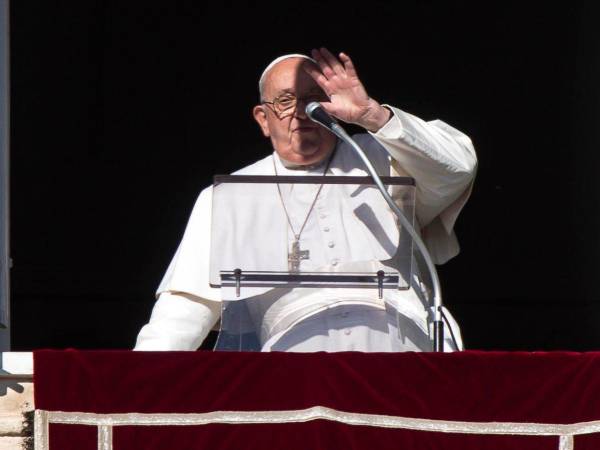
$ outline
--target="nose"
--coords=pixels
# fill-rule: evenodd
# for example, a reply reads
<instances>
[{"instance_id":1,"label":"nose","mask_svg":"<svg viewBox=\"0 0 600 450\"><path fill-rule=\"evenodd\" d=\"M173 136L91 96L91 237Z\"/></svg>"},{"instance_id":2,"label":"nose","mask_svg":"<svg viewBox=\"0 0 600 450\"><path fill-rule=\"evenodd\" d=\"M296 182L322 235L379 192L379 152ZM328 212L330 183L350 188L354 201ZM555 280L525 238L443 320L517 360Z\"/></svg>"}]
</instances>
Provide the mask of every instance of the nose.
<instances>
[{"instance_id":1,"label":"nose","mask_svg":"<svg viewBox=\"0 0 600 450\"><path fill-rule=\"evenodd\" d=\"M295 108L295 116L301 119L306 119L307 117L306 112L305 110L307 105L307 101L303 99L299 98L297 101Z\"/></svg>"}]
</instances>

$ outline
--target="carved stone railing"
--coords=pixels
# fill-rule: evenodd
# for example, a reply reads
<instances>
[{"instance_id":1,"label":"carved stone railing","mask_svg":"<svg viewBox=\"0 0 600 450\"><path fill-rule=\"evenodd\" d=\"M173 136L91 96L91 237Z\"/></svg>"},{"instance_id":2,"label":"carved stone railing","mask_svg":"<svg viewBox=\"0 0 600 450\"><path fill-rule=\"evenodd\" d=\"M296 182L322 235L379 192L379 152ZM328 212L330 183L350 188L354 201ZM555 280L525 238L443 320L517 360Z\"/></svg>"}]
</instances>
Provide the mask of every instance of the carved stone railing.
<instances>
[{"instance_id":1,"label":"carved stone railing","mask_svg":"<svg viewBox=\"0 0 600 450\"><path fill-rule=\"evenodd\" d=\"M30 439L33 431L27 416L33 414L34 407L33 392L33 364L32 353L18 352L3 352L0 358L0 450L20 450L24 448Z\"/></svg>"}]
</instances>

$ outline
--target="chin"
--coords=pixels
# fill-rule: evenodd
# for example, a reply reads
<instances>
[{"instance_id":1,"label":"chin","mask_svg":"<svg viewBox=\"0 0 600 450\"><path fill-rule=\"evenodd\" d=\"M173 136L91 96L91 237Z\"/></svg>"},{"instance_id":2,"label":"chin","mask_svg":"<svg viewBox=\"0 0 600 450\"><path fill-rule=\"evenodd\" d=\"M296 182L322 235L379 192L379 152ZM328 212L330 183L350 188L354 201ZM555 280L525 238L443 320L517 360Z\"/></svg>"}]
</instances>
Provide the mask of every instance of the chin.
<instances>
[{"instance_id":1,"label":"chin","mask_svg":"<svg viewBox=\"0 0 600 450\"><path fill-rule=\"evenodd\" d=\"M321 139L305 139L294 139L289 143L292 144L279 150L278 152L282 158L292 163L302 165L311 165L319 162L329 154L326 143Z\"/></svg>"},{"instance_id":2,"label":"chin","mask_svg":"<svg viewBox=\"0 0 600 450\"><path fill-rule=\"evenodd\" d=\"M319 147L315 146L310 146L306 147L297 149L294 153L298 154L300 156L307 157L311 157L319 153Z\"/></svg>"},{"instance_id":3,"label":"chin","mask_svg":"<svg viewBox=\"0 0 600 450\"><path fill-rule=\"evenodd\" d=\"M317 149L311 152L301 152L297 153L298 161L299 164L303 164L308 165L317 163L327 156L328 152L322 151Z\"/></svg>"}]
</instances>

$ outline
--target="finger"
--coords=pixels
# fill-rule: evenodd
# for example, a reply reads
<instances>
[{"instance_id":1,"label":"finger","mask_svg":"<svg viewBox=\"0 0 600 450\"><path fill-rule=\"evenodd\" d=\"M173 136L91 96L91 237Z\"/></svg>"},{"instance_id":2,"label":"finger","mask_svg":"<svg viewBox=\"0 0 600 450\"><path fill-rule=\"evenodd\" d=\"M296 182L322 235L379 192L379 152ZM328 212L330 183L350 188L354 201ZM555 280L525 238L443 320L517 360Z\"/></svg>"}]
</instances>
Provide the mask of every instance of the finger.
<instances>
[{"instance_id":1,"label":"finger","mask_svg":"<svg viewBox=\"0 0 600 450\"><path fill-rule=\"evenodd\" d=\"M329 81L318 68L313 65L308 65L303 68L315 81L322 90L329 96L330 90L331 90L331 86Z\"/></svg>"},{"instance_id":2,"label":"finger","mask_svg":"<svg viewBox=\"0 0 600 450\"><path fill-rule=\"evenodd\" d=\"M325 103L321 102L320 104L327 113L339 120L343 121L347 123L351 123L349 119L349 116L345 113L343 108L339 107L332 103L326 102Z\"/></svg>"},{"instance_id":3,"label":"finger","mask_svg":"<svg viewBox=\"0 0 600 450\"><path fill-rule=\"evenodd\" d=\"M340 59L344 65L346 71L348 75L349 76L358 78L358 76L354 65L350 57L346 54L342 52L339 56L340 56Z\"/></svg>"},{"instance_id":4,"label":"finger","mask_svg":"<svg viewBox=\"0 0 600 450\"><path fill-rule=\"evenodd\" d=\"M328 49L323 47L321 49L321 53L325 58L327 62L334 72L340 75L345 75L345 71L344 67L340 62Z\"/></svg>"},{"instance_id":5,"label":"finger","mask_svg":"<svg viewBox=\"0 0 600 450\"><path fill-rule=\"evenodd\" d=\"M324 57L319 50L313 49L311 52L312 57L316 60L321 70L326 77L329 78L334 77L335 73L327 61Z\"/></svg>"},{"instance_id":6,"label":"finger","mask_svg":"<svg viewBox=\"0 0 600 450\"><path fill-rule=\"evenodd\" d=\"M339 112L339 108L337 106L330 102L320 102L321 105L326 112L331 115L337 118L339 118L337 114Z\"/></svg>"}]
</instances>

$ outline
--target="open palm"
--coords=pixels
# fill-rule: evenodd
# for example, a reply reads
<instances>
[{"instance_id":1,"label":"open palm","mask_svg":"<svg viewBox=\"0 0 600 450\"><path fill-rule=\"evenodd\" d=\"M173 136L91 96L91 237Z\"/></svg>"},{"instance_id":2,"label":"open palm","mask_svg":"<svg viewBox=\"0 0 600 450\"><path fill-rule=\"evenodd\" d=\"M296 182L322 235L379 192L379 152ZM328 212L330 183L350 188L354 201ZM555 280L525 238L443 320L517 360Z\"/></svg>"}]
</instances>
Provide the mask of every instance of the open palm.
<instances>
[{"instance_id":1,"label":"open palm","mask_svg":"<svg viewBox=\"0 0 600 450\"><path fill-rule=\"evenodd\" d=\"M373 107L378 104L369 97L356 72L353 62L346 54L340 52L339 59L326 49L322 48L318 50L312 50L312 56L317 61L319 69L311 65L306 69L316 82L330 98L330 102L320 102L326 111L342 121L363 125L364 121L372 112Z\"/></svg>"}]
</instances>

